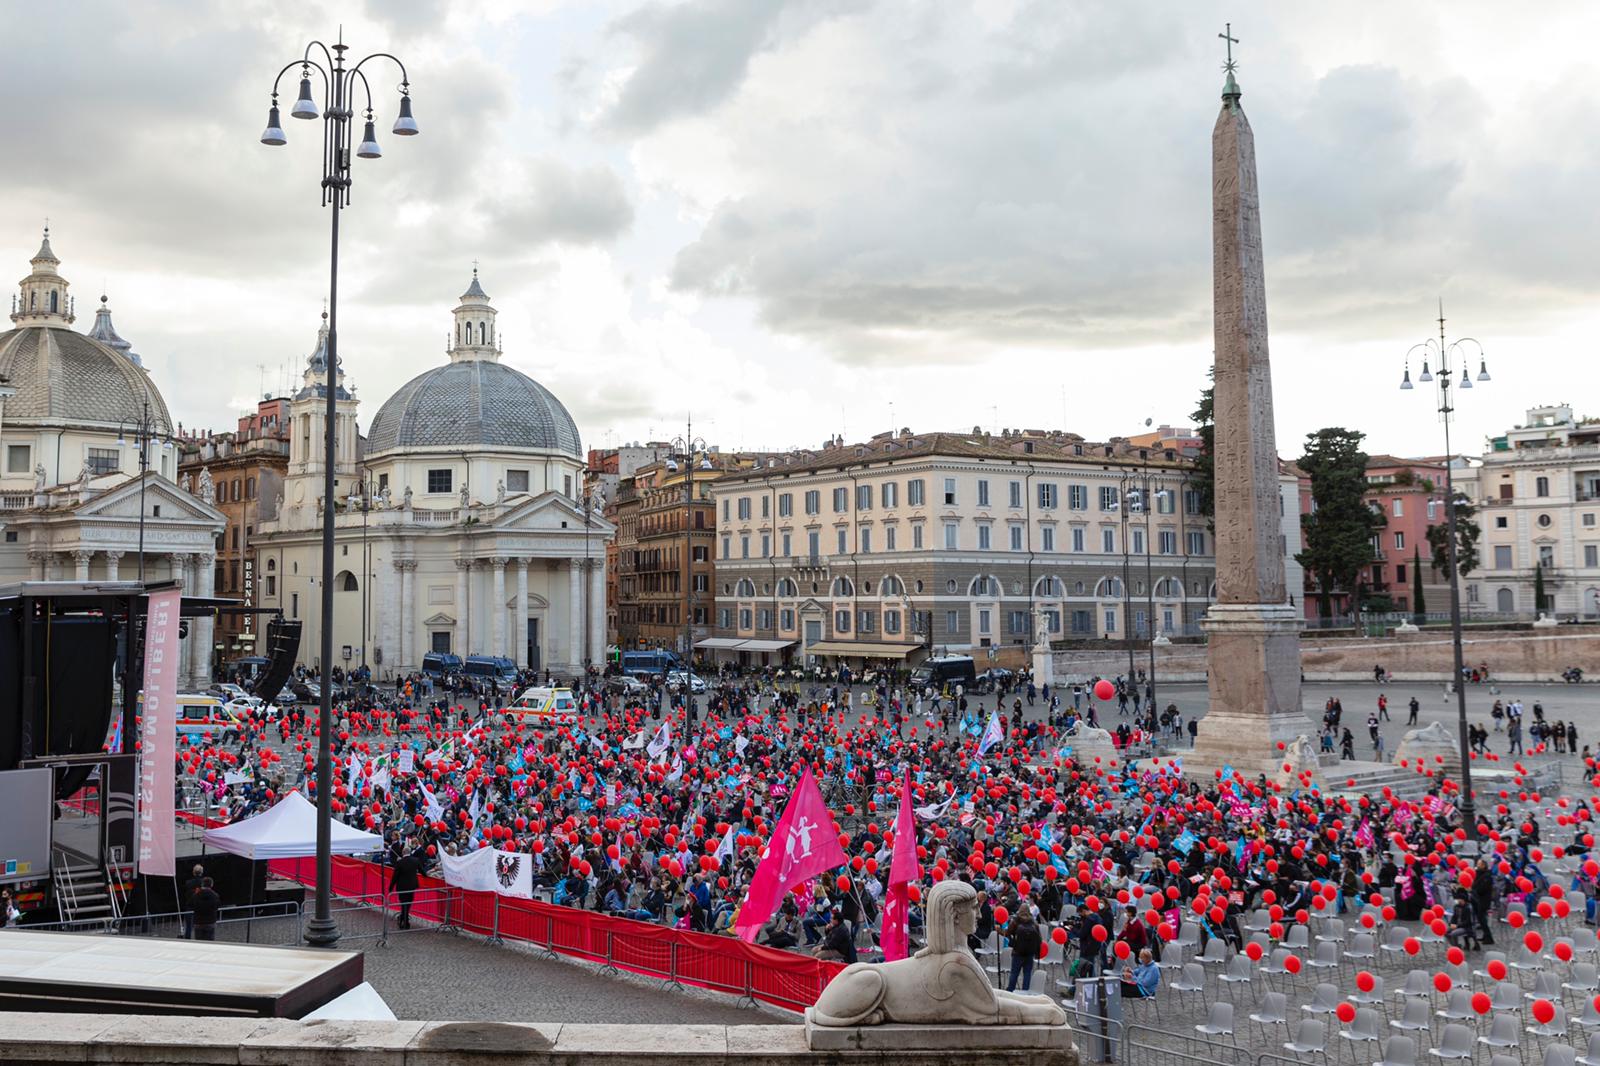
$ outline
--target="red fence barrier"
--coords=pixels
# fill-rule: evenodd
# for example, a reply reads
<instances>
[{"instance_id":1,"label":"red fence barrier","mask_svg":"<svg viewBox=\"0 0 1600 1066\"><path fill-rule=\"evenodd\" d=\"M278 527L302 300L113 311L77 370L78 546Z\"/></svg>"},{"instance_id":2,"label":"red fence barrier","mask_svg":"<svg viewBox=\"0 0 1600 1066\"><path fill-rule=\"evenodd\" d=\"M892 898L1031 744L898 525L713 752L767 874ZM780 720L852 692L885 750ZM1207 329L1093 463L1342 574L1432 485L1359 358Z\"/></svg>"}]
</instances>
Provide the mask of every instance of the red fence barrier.
<instances>
[{"instance_id":1,"label":"red fence barrier","mask_svg":"<svg viewBox=\"0 0 1600 1066\"><path fill-rule=\"evenodd\" d=\"M455 889L436 878L423 877L419 886L425 893L411 909L414 916L482 935L533 944L555 953L591 961L620 970L747 997L797 1011L814 1004L823 987L842 968L840 964L743 942L735 938L673 929L649 923L530 900ZM388 869L366 861L336 855L333 861L333 889L335 896L370 897L385 893ZM313 859L273 860L268 866L273 875L315 885ZM396 911L399 902L386 897L388 909Z\"/></svg>"}]
</instances>

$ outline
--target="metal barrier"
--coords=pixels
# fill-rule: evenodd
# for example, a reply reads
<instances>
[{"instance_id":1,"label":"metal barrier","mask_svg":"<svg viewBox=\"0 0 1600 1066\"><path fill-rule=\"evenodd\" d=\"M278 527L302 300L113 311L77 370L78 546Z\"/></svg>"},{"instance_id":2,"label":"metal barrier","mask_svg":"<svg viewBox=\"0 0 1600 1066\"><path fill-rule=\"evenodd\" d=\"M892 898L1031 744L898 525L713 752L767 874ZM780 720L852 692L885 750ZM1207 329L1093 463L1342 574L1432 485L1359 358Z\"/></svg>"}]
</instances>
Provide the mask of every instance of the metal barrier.
<instances>
[{"instance_id":1,"label":"metal barrier","mask_svg":"<svg viewBox=\"0 0 1600 1066\"><path fill-rule=\"evenodd\" d=\"M287 901L240 906L223 907L219 913L215 939L222 941L278 945L299 943L302 938L302 911L299 902ZM176 911L145 915L130 915L49 923L28 922L14 927L28 932L109 933L115 935L138 936L166 939L193 939L193 912Z\"/></svg>"},{"instance_id":2,"label":"metal barrier","mask_svg":"<svg viewBox=\"0 0 1600 1066\"><path fill-rule=\"evenodd\" d=\"M1152 1063L1158 1066L1255 1066L1255 1056L1247 1049L1236 1044L1207 1038L1194 1032L1177 1032L1134 1022L1125 1027L1126 1060L1141 1064Z\"/></svg>"},{"instance_id":3,"label":"metal barrier","mask_svg":"<svg viewBox=\"0 0 1600 1066\"><path fill-rule=\"evenodd\" d=\"M381 891L353 896L336 896L330 902L330 912L339 926L341 940L374 939L381 946L386 946L390 934L407 931L415 926L398 924L403 902L397 892ZM449 892L443 888L423 888L412 892L404 908L413 916L428 924L425 929L438 922L437 917L431 920L425 916L441 913L448 916Z\"/></svg>"}]
</instances>

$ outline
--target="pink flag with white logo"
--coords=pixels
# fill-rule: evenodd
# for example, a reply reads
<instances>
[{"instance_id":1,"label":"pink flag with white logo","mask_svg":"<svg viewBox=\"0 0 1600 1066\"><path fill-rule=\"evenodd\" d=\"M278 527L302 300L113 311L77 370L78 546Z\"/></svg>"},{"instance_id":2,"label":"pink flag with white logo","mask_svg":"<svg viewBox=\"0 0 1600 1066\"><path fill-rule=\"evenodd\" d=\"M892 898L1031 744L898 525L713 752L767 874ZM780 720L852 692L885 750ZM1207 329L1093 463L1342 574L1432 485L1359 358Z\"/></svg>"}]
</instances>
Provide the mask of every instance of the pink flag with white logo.
<instances>
[{"instance_id":1,"label":"pink flag with white logo","mask_svg":"<svg viewBox=\"0 0 1600 1066\"><path fill-rule=\"evenodd\" d=\"M828 870L845 864L847 860L833 827L831 816L808 767L791 796L768 842L738 915L736 929L740 939L751 943L776 910L787 892L798 885L811 880Z\"/></svg>"},{"instance_id":2,"label":"pink flag with white logo","mask_svg":"<svg viewBox=\"0 0 1600 1066\"><path fill-rule=\"evenodd\" d=\"M181 592L173 589L149 594L145 632L143 694L140 735L137 871L144 875L175 876L174 792L177 707L176 695L180 645L179 625Z\"/></svg>"},{"instance_id":3,"label":"pink flag with white logo","mask_svg":"<svg viewBox=\"0 0 1600 1066\"><path fill-rule=\"evenodd\" d=\"M912 788L909 769L903 781L899 808L895 822L892 860L885 902L881 941L885 962L906 958L908 952L908 911L910 900L910 884L920 879L921 871L916 851Z\"/></svg>"}]
</instances>

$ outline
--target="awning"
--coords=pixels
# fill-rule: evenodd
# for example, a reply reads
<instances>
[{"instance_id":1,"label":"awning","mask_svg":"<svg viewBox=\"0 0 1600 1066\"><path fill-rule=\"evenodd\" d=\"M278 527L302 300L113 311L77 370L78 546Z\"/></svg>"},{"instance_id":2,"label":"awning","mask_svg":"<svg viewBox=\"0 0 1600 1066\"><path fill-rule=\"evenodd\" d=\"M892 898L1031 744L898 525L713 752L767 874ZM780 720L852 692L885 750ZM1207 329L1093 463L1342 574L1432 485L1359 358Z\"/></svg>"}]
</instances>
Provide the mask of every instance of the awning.
<instances>
[{"instance_id":1,"label":"awning","mask_svg":"<svg viewBox=\"0 0 1600 1066\"><path fill-rule=\"evenodd\" d=\"M717 638L713 637L702 639L696 642L695 647L699 649L712 649L731 650L741 645L743 641L738 638Z\"/></svg>"},{"instance_id":2,"label":"awning","mask_svg":"<svg viewBox=\"0 0 1600 1066\"><path fill-rule=\"evenodd\" d=\"M812 644L806 649L810 654L896 658L902 658L922 646L917 644L902 644L836 641L822 641Z\"/></svg>"},{"instance_id":3,"label":"awning","mask_svg":"<svg viewBox=\"0 0 1600 1066\"><path fill-rule=\"evenodd\" d=\"M775 640L749 639L740 642L736 650L751 652L769 652L778 651L791 646L797 642L790 640Z\"/></svg>"},{"instance_id":4,"label":"awning","mask_svg":"<svg viewBox=\"0 0 1600 1066\"><path fill-rule=\"evenodd\" d=\"M316 808L300 791L290 791L266 811L230 825L206 830L203 838L206 846L255 860L315 856L317 843ZM345 855L363 855L382 850L384 843L381 836L356 829L336 819L331 822L331 853Z\"/></svg>"}]
</instances>

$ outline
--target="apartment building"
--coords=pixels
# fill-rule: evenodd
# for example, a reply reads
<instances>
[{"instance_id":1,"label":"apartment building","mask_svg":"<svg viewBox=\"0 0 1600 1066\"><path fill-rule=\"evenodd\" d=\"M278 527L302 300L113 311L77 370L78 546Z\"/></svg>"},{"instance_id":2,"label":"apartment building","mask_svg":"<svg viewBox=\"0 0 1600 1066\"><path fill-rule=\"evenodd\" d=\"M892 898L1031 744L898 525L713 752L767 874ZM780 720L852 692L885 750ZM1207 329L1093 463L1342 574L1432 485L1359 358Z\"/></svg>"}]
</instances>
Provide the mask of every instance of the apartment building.
<instances>
[{"instance_id":1,"label":"apartment building","mask_svg":"<svg viewBox=\"0 0 1600 1066\"><path fill-rule=\"evenodd\" d=\"M715 509L715 636L696 642L700 650L736 655L753 665L797 656L914 661L933 651L965 652L1032 643L1036 618L1055 639L1114 639L1195 632L1214 594L1213 540L1190 481L1190 462L1174 449L1137 448L1124 439L1098 445L1071 434L1027 431L916 434L906 428L854 445L832 438L822 448L769 457L758 467L721 477L711 488Z\"/></svg>"}]
</instances>

